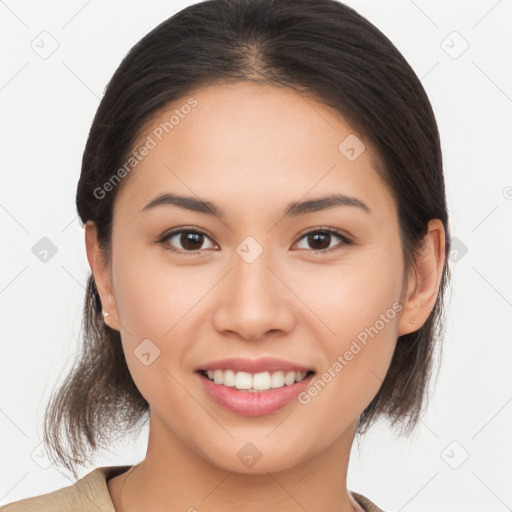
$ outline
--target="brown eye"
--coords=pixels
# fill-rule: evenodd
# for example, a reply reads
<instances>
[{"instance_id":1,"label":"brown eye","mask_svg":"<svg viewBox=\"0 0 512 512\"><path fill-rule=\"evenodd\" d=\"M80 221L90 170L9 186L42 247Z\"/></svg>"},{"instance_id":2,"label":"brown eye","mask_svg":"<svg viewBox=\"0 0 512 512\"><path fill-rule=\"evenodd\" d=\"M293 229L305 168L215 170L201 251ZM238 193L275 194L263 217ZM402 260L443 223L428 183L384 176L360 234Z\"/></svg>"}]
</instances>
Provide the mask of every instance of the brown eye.
<instances>
[{"instance_id":1,"label":"brown eye","mask_svg":"<svg viewBox=\"0 0 512 512\"><path fill-rule=\"evenodd\" d=\"M313 249L321 250L329 248L330 244L331 235L327 233L323 232L316 232L318 233L308 234L307 237L308 242Z\"/></svg>"},{"instance_id":2,"label":"brown eye","mask_svg":"<svg viewBox=\"0 0 512 512\"><path fill-rule=\"evenodd\" d=\"M203 244L210 238L207 235L201 232L190 230L182 230L178 231L175 231L168 234L159 241L171 250L179 252L192 252L204 250Z\"/></svg>"},{"instance_id":3,"label":"brown eye","mask_svg":"<svg viewBox=\"0 0 512 512\"><path fill-rule=\"evenodd\" d=\"M333 237L337 238L342 241L342 246L350 244L351 242L347 237L336 231L331 229L320 230L319 228L314 231L311 231L305 234L300 240L306 240L306 242L313 251L324 251L340 245L339 243L332 246ZM309 248L307 247L299 247L299 249Z\"/></svg>"}]
</instances>

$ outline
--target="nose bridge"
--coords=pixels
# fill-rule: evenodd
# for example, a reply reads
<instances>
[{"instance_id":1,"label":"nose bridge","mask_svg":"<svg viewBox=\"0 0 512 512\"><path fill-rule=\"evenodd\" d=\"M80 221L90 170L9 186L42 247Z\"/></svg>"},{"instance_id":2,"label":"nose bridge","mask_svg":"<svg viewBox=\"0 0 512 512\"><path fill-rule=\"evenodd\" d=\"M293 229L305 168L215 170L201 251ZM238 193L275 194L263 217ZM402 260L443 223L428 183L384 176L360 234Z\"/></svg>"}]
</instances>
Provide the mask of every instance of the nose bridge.
<instances>
[{"instance_id":1,"label":"nose bridge","mask_svg":"<svg viewBox=\"0 0 512 512\"><path fill-rule=\"evenodd\" d=\"M220 291L223 296L219 302L219 306L215 312L214 320L217 330L237 331L242 337L249 339L257 339L270 330L289 330L293 322L293 316L291 310L288 306L288 298L285 285L273 274L277 273L273 251L269 248L265 247L253 237L248 236L237 246L231 261L232 270L226 277L226 281Z\"/></svg>"},{"instance_id":2,"label":"nose bridge","mask_svg":"<svg viewBox=\"0 0 512 512\"><path fill-rule=\"evenodd\" d=\"M273 301L280 293L276 286L276 278L268 268L275 267L274 256L270 247L267 239L258 241L254 236L247 236L236 248L232 260L233 267L232 286L231 292L241 303L250 304L254 307L260 308L266 305L271 306Z\"/></svg>"},{"instance_id":3,"label":"nose bridge","mask_svg":"<svg viewBox=\"0 0 512 512\"><path fill-rule=\"evenodd\" d=\"M253 236L247 236L238 246L233 256L234 276L235 285L236 289L242 293L263 294L269 293L273 287L270 277L275 278L269 270L273 265L273 256L269 246L264 247Z\"/></svg>"}]
</instances>

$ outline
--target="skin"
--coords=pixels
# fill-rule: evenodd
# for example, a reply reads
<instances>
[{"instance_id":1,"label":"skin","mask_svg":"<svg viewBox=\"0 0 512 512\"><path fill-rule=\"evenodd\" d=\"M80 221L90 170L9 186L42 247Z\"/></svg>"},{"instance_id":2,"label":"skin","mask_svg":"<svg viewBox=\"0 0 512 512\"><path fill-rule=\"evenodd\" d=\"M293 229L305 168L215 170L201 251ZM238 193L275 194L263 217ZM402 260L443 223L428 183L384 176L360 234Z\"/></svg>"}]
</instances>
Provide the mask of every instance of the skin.
<instances>
[{"instance_id":1,"label":"skin","mask_svg":"<svg viewBox=\"0 0 512 512\"><path fill-rule=\"evenodd\" d=\"M417 272L405 278L396 204L372 165L375 157L369 146L352 162L337 147L353 131L338 112L290 89L243 83L217 85L193 92L198 104L125 178L115 202L111 259L106 262L99 250L94 222L86 223L86 250L110 328L119 329L132 379L150 405L150 430L146 458L126 477L126 472L107 481L116 510L127 512L144 510L265 511L350 512L361 509L347 492L346 477L357 418L375 396L388 369L398 336L419 329L429 316L437 296L444 260L444 230L440 219L430 220L425 246L417 261ZM397 301L403 308L306 406L295 400L274 414L250 418L222 409L205 394L194 370L202 364L224 357L278 357L311 367L320 375L342 355L360 332L377 321ZM310 199L336 192L355 196L371 207L371 214L352 206L337 207L293 218L282 217L288 202ZM148 212L139 211L162 191L193 196L219 204L226 213L225 219L172 206L160 206ZM177 226L205 232L198 254L186 254L179 235L166 240L176 253L157 243L159 237ZM315 228L337 228L355 242L346 245L334 234L323 245L303 235L307 229ZM159 348L161 354L147 367L133 354L136 347L147 337ZM253 237L264 250L254 262L248 264L235 250L247 236ZM236 454L249 441L263 454L254 467L245 467ZM141 140L189 97L158 114ZM320 254L319 247L331 248Z\"/></svg>"}]
</instances>

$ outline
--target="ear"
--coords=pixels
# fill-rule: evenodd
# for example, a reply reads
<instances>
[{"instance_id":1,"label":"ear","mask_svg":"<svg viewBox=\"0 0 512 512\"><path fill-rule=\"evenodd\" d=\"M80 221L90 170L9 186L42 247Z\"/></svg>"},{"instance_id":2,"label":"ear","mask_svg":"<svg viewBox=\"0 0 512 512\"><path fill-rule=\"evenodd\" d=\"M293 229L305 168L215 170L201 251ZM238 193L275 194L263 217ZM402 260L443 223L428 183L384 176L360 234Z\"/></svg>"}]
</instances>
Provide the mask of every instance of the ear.
<instances>
[{"instance_id":1,"label":"ear","mask_svg":"<svg viewBox=\"0 0 512 512\"><path fill-rule=\"evenodd\" d=\"M416 267L408 276L406 292L402 303L403 307L398 326L398 337L413 332L422 327L434 307L437 297L445 261L445 231L441 219L431 219L428 225L428 230L424 238L424 244L416 260Z\"/></svg>"},{"instance_id":2,"label":"ear","mask_svg":"<svg viewBox=\"0 0 512 512\"><path fill-rule=\"evenodd\" d=\"M103 312L107 312L110 314L104 318L105 323L113 329L119 330L119 319L116 302L113 291L110 267L101 250L98 240L96 224L92 221L87 221L84 226L85 230L85 240L87 256L100 298Z\"/></svg>"}]
</instances>

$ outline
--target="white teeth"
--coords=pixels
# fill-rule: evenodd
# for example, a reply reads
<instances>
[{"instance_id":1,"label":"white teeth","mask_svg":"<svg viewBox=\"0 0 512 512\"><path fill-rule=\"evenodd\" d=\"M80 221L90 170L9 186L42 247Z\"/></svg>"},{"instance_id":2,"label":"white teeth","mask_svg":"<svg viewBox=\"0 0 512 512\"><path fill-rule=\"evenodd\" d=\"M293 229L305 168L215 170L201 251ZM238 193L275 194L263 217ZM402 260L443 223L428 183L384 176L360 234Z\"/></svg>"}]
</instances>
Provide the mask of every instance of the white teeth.
<instances>
[{"instance_id":1,"label":"white teeth","mask_svg":"<svg viewBox=\"0 0 512 512\"><path fill-rule=\"evenodd\" d=\"M264 372L253 375L253 383L251 387L256 390L260 391L267 390L271 388L271 378L269 372Z\"/></svg>"},{"instance_id":2,"label":"white teeth","mask_svg":"<svg viewBox=\"0 0 512 512\"><path fill-rule=\"evenodd\" d=\"M285 384L288 385L292 385L295 381L295 372L288 372L285 377L284 380Z\"/></svg>"},{"instance_id":3,"label":"white teeth","mask_svg":"<svg viewBox=\"0 0 512 512\"><path fill-rule=\"evenodd\" d=\"M223 374L222 378L222 382L224 385L232 387L235 386L236 379L235 378L236 376L233 370L226 370Z\"/></svg>"},{"instance_id":4,"label":"white teeth","mask_svg":"<svg viewBox=\"0 0 512 512\"><path fill-rule=\"evenodd\" d=\"M221 384L225 386L233 387L240 390L248 390L252 392L269 390L282 387L286 385L289 386L306 378L307 372L296 372L290 371L288 372L278 371L270 373L264 372L253 374L246 372L236 372L229 370L207 370L207 377L216 384Z\"/></svg>"},{"instance_id":5,"label":"white teeth","mask_svg":"<svg viewBox=\"0 0 512 512\"><path fill-rule=\"evenodd\" d=\"M250 373L242 372L237 372L235 378L235 387L238 389L242 389L246 390L252 388L252 383L253 379L251 374Z\"/></svg>"},{"instance_id":6,"label":"white teeth","mask_svg":"<svg viewBox=\"0 0 512 512\"><path fill-rule=\"evenodd\" d=\"M306 377L307 373L308 372L298 372L296 377L295 380L296 382L300 382L301 381Z\"/></svg>"},{"instance_id":7,"label":"white teeth","mask_svg":"<svg viewBox=\"0 0 512 512\"><path fill-rule=\"evenodd\" d=\"M271 386L272 388L276 388L283 387L285 383L284 374L285 373L281 371L277 371L272 374L271 379Z\"/></svg>"},{"instance_id":8,"label":"white teeth","mask_svg":"<svg viewBox=\"0 0 512 512\"><path fill-rule=\"evenodd\" d=\"M223 382L223 374L222 370L214 370L214 374L213 379L214 377L214 383L218 384L222 384Z\"/></svg>"}]
</instances>

